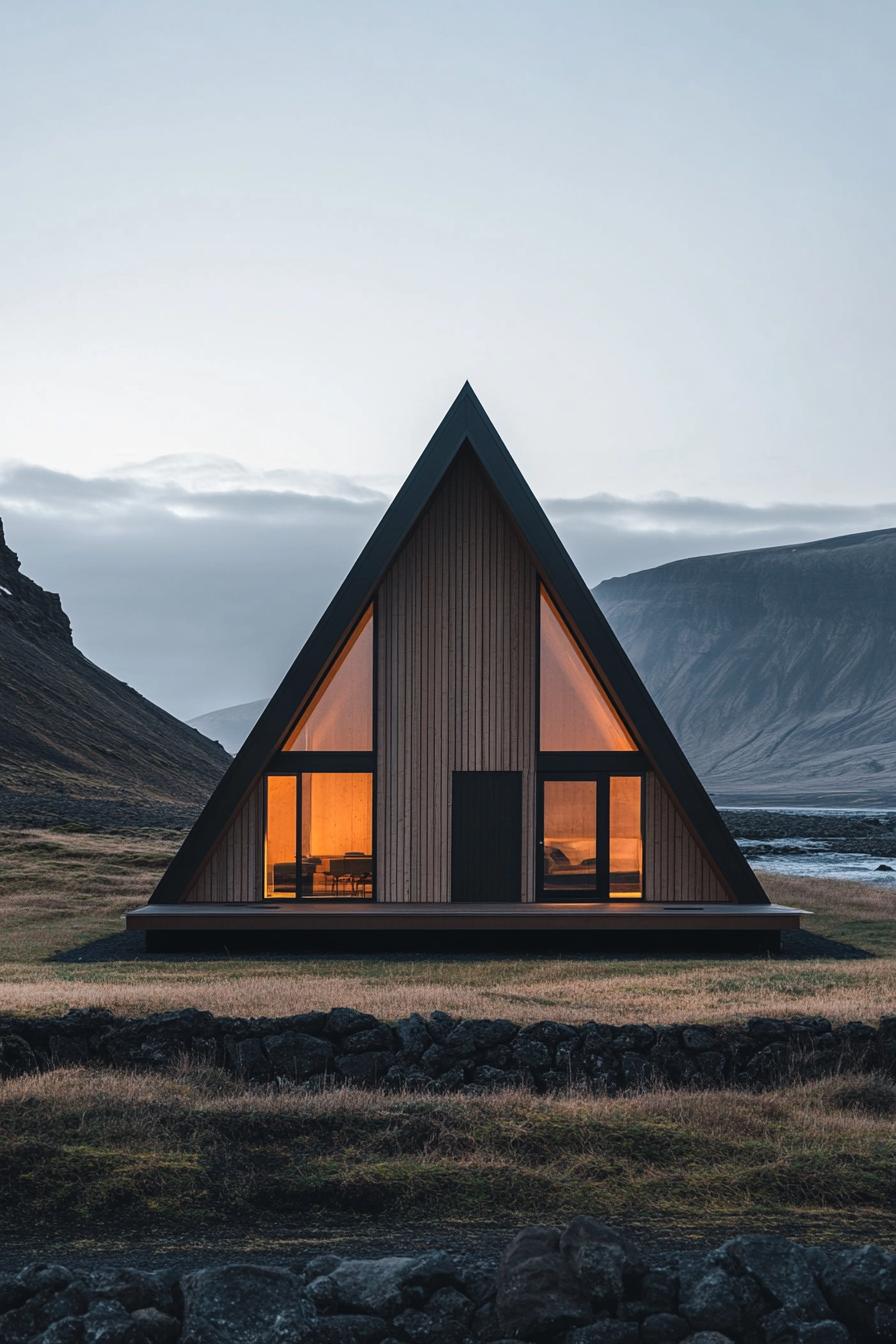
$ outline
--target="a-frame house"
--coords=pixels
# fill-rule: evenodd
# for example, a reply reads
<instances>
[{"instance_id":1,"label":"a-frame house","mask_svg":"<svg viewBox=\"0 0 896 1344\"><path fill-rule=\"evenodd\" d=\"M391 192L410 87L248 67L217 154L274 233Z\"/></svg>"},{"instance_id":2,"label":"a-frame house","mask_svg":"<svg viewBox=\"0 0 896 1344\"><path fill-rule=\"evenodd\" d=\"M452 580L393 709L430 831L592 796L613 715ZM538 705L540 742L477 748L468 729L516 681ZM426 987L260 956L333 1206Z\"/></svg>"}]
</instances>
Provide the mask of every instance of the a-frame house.
<instances>
[{"instance_id":1,"label":"a-frame house","mask_svg":"<svg viewBox=\"0 0 896 1344\"><path fill-rule=\"evenodd\" d=\"M161 934L175 930L424 928L751 929L775 939L782 928L798 926L799 912L771 905L468 383L456 399L174 858L148 905L127 915L127 926Z\"/></svg>"}]
</instances>

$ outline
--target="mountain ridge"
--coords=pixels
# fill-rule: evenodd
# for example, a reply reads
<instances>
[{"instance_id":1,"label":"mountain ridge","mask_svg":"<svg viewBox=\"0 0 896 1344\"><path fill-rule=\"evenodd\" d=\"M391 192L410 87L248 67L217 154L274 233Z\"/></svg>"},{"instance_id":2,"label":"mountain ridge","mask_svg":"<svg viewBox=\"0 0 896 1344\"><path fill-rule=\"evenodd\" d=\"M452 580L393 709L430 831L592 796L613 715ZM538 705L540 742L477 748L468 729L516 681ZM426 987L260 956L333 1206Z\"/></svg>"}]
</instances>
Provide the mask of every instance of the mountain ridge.
<instances>
[{"instance_id":1,"label":"mountain ridge","mask_svg":"<svg viewBox=\"0 0 896 1344\"><path fill-rule=\"evenodd\" d=\"M166 824L182 826L193 817L230 761L227 752L88 660L74 645L71 625L58 594L48 592L22 572L18 555L8 546L0 520L0 681L4 709L0 719L0 759L4 763L0 788L0 820L19 825L87 824L94 828Z\"/></svg>"},{"instance_id":2,"label":"mountain ridge","mask_svg":"<svg viewBox=\"0 0 896 1344\"><path fill-rule=\"evenodd\" d=\"M592 591L700 776L717 801L729 804L887 806L896 800L896 529L881 529L811 542L689 558L602 582Z\"/></svg>"},{"instance_id":3,"label":"mountain ridge","mask_svg":"<svg viewBox=\"0 0 896 1344\"><path fill-rule=\"evenodd\" d=\"M849 534L821 540L687 558L603 581L592 591L692 763L716 801L728 806L896 806L896 528ZM215 710L190 722L235 752L267 702L259 700Z\"/></svg>"}]
</instances>

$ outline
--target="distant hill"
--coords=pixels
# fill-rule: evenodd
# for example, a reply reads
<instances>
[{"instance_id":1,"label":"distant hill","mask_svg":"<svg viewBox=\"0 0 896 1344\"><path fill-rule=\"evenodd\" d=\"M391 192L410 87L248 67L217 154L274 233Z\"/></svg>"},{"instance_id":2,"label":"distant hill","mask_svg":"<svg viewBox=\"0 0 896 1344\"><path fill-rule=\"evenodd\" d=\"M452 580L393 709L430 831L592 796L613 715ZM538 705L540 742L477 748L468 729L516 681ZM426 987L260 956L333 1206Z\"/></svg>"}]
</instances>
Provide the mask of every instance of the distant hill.
<instances>
[{"instance_id":1,"label":"distant hill","mask_svg":"<svg viewBox=\"0 0 896 1344\"><path fill-rule=\"evenodd\" d=\"M689 559L605 581L594 590L596 598L713 797L724 804L896 805L896 528L804 544ZM267 702L260 700L207 713L191 723L235 753Z\"/></svg>"},{"instance_id":2,"label":"distant hill","mask_svg":"<svg viewBox=\"0 0 896 1344\"><path fill-rule=\"evenodd\" d=\"M896 805L896 528L804 544L689 559L603 582L594 590L596 598L714 799L723 803L846 805Z\"/></svg>"},{"instance_id":3,"label":"distant hill","mask_svg":"<svg viewBox=\"0 0 896 1344\"><path fill-rule=\"evenodd\" d=\"M194 816L230 761L225 751L89 661L74 647L70 623L57 595L47 592L21 573L18 557L7 545L0 522L0 820L13 824L52 825L69 822L113 829L118 825L184 824Z\"/></svg>"},{"instance_id":4,"label":"distant hill","mask_svg":"<svg viewBox=\"0 0 896 1344\"><path fill-rule=\"evenodd\" d=\"M237 752L268 702L262 699L208 712L189 721L189 725L210 739L219 743L232 755Z\"/></svg>"}]
</instances>

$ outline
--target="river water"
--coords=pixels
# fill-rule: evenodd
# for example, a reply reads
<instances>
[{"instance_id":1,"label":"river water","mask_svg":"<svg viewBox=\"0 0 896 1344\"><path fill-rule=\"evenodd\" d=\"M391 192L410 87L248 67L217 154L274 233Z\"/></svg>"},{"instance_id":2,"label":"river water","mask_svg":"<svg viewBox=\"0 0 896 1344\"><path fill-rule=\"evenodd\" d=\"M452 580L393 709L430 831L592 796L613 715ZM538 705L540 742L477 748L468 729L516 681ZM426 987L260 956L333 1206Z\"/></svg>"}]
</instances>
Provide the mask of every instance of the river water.
<instances>
[{"instance_id":1,"label":"river water","mask_svg":"<svg viewBox=\"0 0 896 1344\"><path fill-rule=\"evenodd\" d=\"M833 877L896 886L896 810L880 809L786 808L724 808L722 814L752 867L782 874L817 877Z\"/></svg>"}]
</instances>

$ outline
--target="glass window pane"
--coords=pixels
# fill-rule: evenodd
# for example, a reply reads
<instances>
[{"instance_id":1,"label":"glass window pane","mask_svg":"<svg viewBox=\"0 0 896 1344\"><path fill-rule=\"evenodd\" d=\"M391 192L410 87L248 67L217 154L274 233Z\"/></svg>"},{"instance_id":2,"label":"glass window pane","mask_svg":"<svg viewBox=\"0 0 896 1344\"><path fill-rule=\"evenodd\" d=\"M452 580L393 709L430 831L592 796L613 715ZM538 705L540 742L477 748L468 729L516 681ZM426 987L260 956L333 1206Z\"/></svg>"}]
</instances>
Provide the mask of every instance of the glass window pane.
<instances>
[{"instance_id":1,"label":"glass window pane","mask_svg":"<svg viewBox=\"0 0 896 1344\"><path fill-rule=\"evenodd\" d=\"M634 751L635 746L558 612L542 588L540 614L540 748L544 751Z\"/></svg>"},{"instance_id":2,"label":"glass window pane","mask_svg":"<svg viewBox=\"0 0 896 1344\"><path fill-rule=\"evenodd\" d=\"M292 897L296 896L296 814L297 784L294 776L269 776L266 781L265 887L265 898Z\"/></svg>"},{"instance_id":3,"label":"glass window pane","mask_svg":"<svg viewBox=\"0 0 896 1344\"><path fill-rule=\"evenodd\" d=\"M313 751L371 751L373 746L373 608L369 608L335 661L318 691L285 745L286 750Z\"/></svg>"},{"instance_id":4,"label":"glass window pane","mask_svg":"<svg viewBox=\"0 0 896 1344\"><path fill-rule=\"evenodd\" d=\"M373 893L373 777L371 773L314 772L301 775L301 891L303 896L326 897L371 897Z\"/></svg>"},{"instance_id":5,"label":"glass window pane","mask_svg":"<svg viewBox=\"0 0 896 1344\"><path fill-rule=\"evenodd\" d=\"M565 893L581 893L596 894L597 874L597 841L596 830L597 808L597 782L593 780L545 780L543 785L544 815L543 887L545 895L561 896Z\"/></svg>"},{"instance_id":6,"label":"glass window pane","mask_svg":"<svg viewBox=\"0 0 896 1344\"><path fill-rule=\"evenodd\" d=\"M612 777L610 781L610 896L633 898L642 896L643 865L642 860L641 805L642 782L640 777Z\"/></svg>"}]
</instances>

